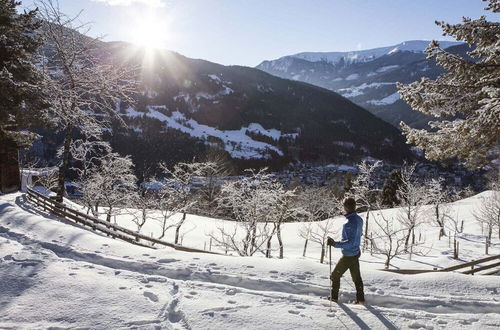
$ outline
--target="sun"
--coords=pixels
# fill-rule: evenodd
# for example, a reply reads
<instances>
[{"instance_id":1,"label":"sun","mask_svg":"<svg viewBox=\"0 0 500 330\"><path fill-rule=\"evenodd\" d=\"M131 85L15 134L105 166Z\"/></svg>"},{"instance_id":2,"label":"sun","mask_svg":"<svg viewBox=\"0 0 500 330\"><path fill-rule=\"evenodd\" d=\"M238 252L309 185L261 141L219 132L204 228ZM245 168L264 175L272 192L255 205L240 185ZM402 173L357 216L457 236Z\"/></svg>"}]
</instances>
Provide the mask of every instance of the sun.
<instances>
[{"instance_id":1,"label":"sun","mask_svg":"<svg viewBox=\"0 0 500 330\"><path fill-rule=\"evenodd\" d=\"M139 20L134 25L132 29L132 42L135 44L149 49L165 47L168 37L168 30L166 22L159 17L152 15L148 15L143 17Z\"/></svg>"}]
</instances>

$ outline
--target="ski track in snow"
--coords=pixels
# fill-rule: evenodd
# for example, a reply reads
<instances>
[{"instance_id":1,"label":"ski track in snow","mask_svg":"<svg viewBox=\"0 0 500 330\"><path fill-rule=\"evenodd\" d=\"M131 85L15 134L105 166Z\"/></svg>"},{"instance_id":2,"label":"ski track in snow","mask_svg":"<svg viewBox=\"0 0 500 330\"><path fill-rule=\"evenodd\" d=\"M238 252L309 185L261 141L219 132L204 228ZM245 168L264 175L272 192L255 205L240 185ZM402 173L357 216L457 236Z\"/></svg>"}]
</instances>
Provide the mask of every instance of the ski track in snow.
<instances>
[{"instance_id":1,"label":"ski track in snow","mask_svg":"<svg viewBox=\"0 0 500 330\"><path fill-rule=\"evenodd\" d=\"M37 286L37 276L52 263L64 263L71 271L68 276L78 278L84 270L102 275L113 274L123 280L141 285L140 290L145 302L158 306L155 316L134 320L123 320L120 326L128 328L200 329L200 318L204 321L203 328L218 328L230 319L234 319L251 328L285 328L282 323L261 323L249 324L249 319L241 320L244 314L257 311L268 314L285 312L291 320L289 326L307 324L307 328L362 328L430 328L429 323L446 328L452 325L478 327L498 327L500 304L489 300L471 299L465 296L419 297L403 294L408 288L401 284L401 280L388 276L389 287L400 288L401 293L376 294L378 290L370 283L365 283L366 298L370 305L365 307L341 303L333 305L333 309L329 311L329 302L319 298L328 294L328 286L317 285L309 280L312 273L306 272L289 276L289 280L275 280L278 271L269 271L269 277L262 276L258 278L249 273L225 274L216 263L208 263L198 254L184 254L194 260L186 268L186 262L176 254L172 257L155 259L150 249L136 248L145 252L134 260L128 256L119 257L111 254L103 255L102 251L85 251L73 245L54 240L49 242L35 237L29 232L21 232L3 217L5 204L0 204L0 247L18 245L20 249L16 254L3 254L0 248L0 270L7 266L17 271L16 285L10 289L15 297ZM354 300L354 294L343 290L341 301ZM486 320L479 326L480 318L489 318L485 314L498 316L490 323ZM0 317L0 328L20 325L7 322ZM57 319L64 328L73 324L65 319ZM211 301L211 304L190 304L197 299ZM27 322L21 328L39 328L36 324ZM112 244L129 245L102 236ZM6 304L0 299L0 316ZM93 323L96 328L106 327L105 323ZM118 290L131 290L126 286L120 286ZM72 231L82 231L76 225ZM158 292L155 285L160 285L162 289ZM257 272L254 266L247 266L253 271ZM40 224L32 224L34 229ZM344 290L347 285L343 279ZM65 226L62 222L56 225Z\"/></svg>"}]
</instances>

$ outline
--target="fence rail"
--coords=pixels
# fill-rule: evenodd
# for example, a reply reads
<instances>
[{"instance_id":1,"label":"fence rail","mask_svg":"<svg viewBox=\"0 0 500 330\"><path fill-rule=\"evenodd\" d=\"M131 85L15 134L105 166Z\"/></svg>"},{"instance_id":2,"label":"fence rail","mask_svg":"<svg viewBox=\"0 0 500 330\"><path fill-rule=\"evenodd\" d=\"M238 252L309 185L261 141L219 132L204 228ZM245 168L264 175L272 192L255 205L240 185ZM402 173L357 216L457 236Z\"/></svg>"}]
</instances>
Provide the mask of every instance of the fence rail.
<instances>
[{"instance_id":1,"label":"fence rail","mask_svg":"<svg viewBox=\"0 0 500 330\"><path fill-rule=\"evenodd\" d=\"M500 259L500 255L492 256L476 260L462 264L449 267L438 270L437 269L429 270L402 269L385 269L385 271L402 274L416 274L434 272L448 272L466 268L472 268L461 273L465 274L469 274L473 275L478 272L496 267L500 267L500 262L495 263L482 266L478 268L475 268L476 265L485 263ZM491 275L496 273L499 271L493 271L484 275Z\"/></svg>"},{"instance_id":2,"label":"fence rail","mask_svg":"<svg viewBox=\"0 0 500 330\"><path fill-rule=\"evenodd\" d=\"M91 228L92 230L104 233L111 237L123 240L136 245L151 248L156 248L153 244L170 247L180 251L215 254L219 253L198 249L182 246L147 236L137 232L84 213L67 206L28 187L27 192L28 200L32 202L43 209L55 215ZM145 242L151 243L151 245L143 243Z\"/></svg>"}]
</instances>

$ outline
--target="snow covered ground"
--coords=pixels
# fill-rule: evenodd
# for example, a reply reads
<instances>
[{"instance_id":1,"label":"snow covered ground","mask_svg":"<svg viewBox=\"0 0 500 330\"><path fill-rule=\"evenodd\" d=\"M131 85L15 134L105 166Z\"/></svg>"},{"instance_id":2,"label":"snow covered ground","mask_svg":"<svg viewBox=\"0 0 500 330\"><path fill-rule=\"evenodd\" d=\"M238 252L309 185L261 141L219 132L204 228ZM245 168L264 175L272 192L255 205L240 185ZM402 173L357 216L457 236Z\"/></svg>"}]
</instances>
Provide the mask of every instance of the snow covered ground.
<instances>
[{"instance_id":1,"label":"snow covered ground","mask_svg":"<svg viewBox=\"0 0 500 330\"><path fill-rule=\"evenodd\" d=\"M97 234L33 208L20 193L0 195L0 328L21 328L26 329L59 328L222 329L317 329L395 328L456 329L462 328L495 329L500 327L500 282L498 276L464 275L456 273L431 273L416 275L401 275L380 271L383 266L382 257L364 253L360 259L368 305L364 307L344 303L336 304L329 311L329 303L319 297L328 294L329 265L318 263L319 247L311 244L306 257L302 257L303 240L296 236L301 223L284 224L285 259L266 259L261 256L243 257L182 252L167 248L154 250L133 245ZM394 267L427 269L455 264L447 239L437 240L437 228L428 225L421 228L428 237L425 244L431 249L426 256L415 257L410 260L405 256L394 260ZM486 193L451 204L464 223L464 232L461 240L461 258L468 261L485 256L480 226L471 217L472 208ZM185 227L184 246L203 247L208 240L206 234L216 226L227 222L189 215ZM355 291L347 273L341 283L341 302L353 299ZM495 238L489 254L500 254L500 242ZM117 218L117 224L131 227L126 215ZM144 233L154 232L156 224L151 223L144 229ZM344 220L337 218L336 225L340 228ZM334 251L334 261L340 257L339 251ZM385 210L389 215L397 210Z\"/></svg>"}]
</instances>

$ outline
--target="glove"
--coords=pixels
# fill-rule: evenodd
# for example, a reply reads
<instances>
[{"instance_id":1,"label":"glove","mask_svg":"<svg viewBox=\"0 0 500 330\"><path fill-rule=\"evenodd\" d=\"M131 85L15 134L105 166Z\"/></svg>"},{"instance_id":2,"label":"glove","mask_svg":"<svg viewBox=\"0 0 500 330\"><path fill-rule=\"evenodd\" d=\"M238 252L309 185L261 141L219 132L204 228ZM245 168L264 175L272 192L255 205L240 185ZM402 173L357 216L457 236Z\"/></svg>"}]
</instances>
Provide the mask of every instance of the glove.
<instances>
[{"instance_id":1,"label":"glove","mask_svg":"<svg viewBox=\"0 0 500 330\"><path fill-rule=\"evenodd\" d=\"M335 244L335 240L333 238L329 237L327 239L327 245L329 245L334 246Z\"/></svg>"}]
</instances>

